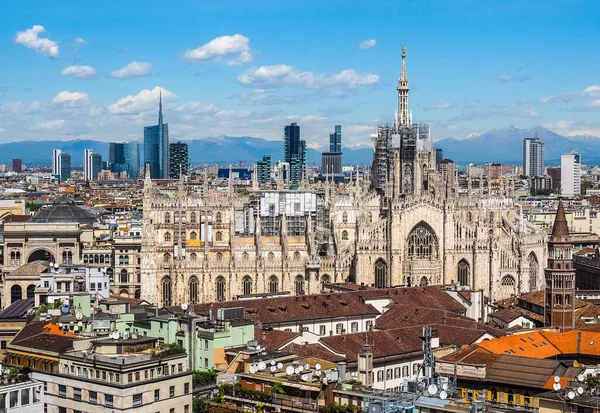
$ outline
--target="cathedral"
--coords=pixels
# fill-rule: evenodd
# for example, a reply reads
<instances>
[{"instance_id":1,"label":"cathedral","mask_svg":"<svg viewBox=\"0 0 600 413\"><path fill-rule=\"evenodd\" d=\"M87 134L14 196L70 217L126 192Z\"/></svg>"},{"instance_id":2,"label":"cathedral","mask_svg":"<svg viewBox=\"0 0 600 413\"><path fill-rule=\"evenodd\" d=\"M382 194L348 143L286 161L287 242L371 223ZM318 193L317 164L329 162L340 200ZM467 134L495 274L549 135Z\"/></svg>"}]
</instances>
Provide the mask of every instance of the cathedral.
<instances>
[{"instance_id":1,"label":"cathedral","mask_svg":"<svg viewBox=\"0 0 600 413\"><path fill-rule=\"evenodd\" d=\"M255 172L251 191L245 195L235 191L230 180L228 191L210 191L205 181L202 191L194 191L181 182L176 190L159 190L146 170L144 185L141 261L141 298L165 306L266 296L312 294L321 292L326 284L349 282L370 287L408 286L454 284L483 292L489 299L496 300L544 288L543 264L547 261L546 234L523 218L514 202L514 183L508 176L496 180L467 177L466 185L460 185L456 168L437 168L429 125L413 123L408 107L409 85L406 68L406 51L403 47L401 73L398 83L398 108L392 124L377 125L373 139L374 151L372 168L353 175L345 185L331 181L309 185L303 177L298 190L285 189L281 181L275 189L260 189Z\"/></svg>"}]
</instances>

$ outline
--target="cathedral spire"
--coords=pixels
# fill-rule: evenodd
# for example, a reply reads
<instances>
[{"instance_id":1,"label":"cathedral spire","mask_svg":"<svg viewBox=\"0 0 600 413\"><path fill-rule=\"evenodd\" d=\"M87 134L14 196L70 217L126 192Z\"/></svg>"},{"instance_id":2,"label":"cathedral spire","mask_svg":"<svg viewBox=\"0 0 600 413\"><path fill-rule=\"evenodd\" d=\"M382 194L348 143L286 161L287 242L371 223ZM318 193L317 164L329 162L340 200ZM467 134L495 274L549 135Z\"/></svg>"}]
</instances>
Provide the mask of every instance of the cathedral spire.
<instances>
[{"instance_id":1,"label":"cathedral spire","mask_svg":"<svg viewBox=\"0 0 600 413\"><path fill-rule=\"evenodd\" d=\"M569 231L568 224L566 219L565 212L562 200L560 200L558 206L555 218L551 235L553 242L569 242Z\"/></svg>"},{"instance_id":2,"label":"cathedral spire","mask_svg":"<svg viewBox=\"0 0 600 413\"><path fill-rule=\"evenodd\" d=\"M406 47L402 45L402 57L401 74L399 79L397 88L398 94L398 107L396 123L396 127L398 128L402 126L409 126L411 122L410 120L408 106L408 94L410 88L408 84L408 80L406 72Z\"/></svg>"}]
</instances>

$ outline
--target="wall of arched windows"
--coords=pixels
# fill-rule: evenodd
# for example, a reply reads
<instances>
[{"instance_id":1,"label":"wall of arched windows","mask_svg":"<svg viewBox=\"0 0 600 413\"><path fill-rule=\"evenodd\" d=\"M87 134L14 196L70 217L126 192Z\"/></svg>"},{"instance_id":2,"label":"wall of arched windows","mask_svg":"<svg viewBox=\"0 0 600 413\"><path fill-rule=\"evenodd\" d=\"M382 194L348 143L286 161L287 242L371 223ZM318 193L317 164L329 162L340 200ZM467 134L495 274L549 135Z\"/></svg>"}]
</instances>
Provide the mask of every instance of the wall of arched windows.
<instances>
[{"instance_id":1,"label":"wall of arched windows","mask_svg":"<svg viewBox=\"0 0 600 413\"><path fill-rule=\"evenodd\" d=\"M112 258L111 254L101 253L84 253L82 258L84 264L112 264ZM126 264L129 264L129 256L124 256L120 255L119 258L119 264L125 264L125 257L126 257ZM65 258L63 251L63 259ZM72 255L71 258L72 260Z\"/></svg>"}]
</instances>

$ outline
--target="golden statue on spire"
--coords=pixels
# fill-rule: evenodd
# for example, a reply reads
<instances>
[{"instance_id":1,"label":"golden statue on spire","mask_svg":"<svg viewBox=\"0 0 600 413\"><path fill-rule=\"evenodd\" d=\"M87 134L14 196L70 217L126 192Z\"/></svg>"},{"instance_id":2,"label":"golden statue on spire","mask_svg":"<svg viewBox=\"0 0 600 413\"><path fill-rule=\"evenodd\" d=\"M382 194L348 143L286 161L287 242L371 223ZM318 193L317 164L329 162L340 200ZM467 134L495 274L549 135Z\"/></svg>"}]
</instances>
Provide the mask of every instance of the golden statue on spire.
<instances>
[{"instance_id":1,"label":"golden statue on spire","mask_svg":"<svg viewBox=\"0 0 600 413\"><path fill-rule=\"evenodd\" d=\"M404 59L406 56L406 47L404 46L402 46L402 58Z\"/></svg>"}]
</instances>

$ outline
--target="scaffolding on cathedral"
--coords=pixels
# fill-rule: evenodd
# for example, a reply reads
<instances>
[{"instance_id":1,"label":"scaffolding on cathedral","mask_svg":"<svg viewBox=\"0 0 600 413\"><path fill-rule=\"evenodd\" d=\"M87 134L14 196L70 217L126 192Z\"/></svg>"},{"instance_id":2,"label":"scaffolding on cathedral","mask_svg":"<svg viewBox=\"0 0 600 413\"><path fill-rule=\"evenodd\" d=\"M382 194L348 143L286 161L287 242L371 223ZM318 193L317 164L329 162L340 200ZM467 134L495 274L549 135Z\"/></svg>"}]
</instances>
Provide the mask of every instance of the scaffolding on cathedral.
<instances>
[{"instance_id":1,"label":"scaffolding on cathedral","mask_svg":"<svg viewBox=\"0 0 600 413\"><path fill-rule=\"evenodd\" d=\"M393 133L393 128L388 124L377 125L377 134L372 135L374 146L374 151L372 169L372 183L374 188L379 191L384 191L390 172L393 168L393 159L392 155L393 151L392 137Z\"/></svg>"}]
</instances>

